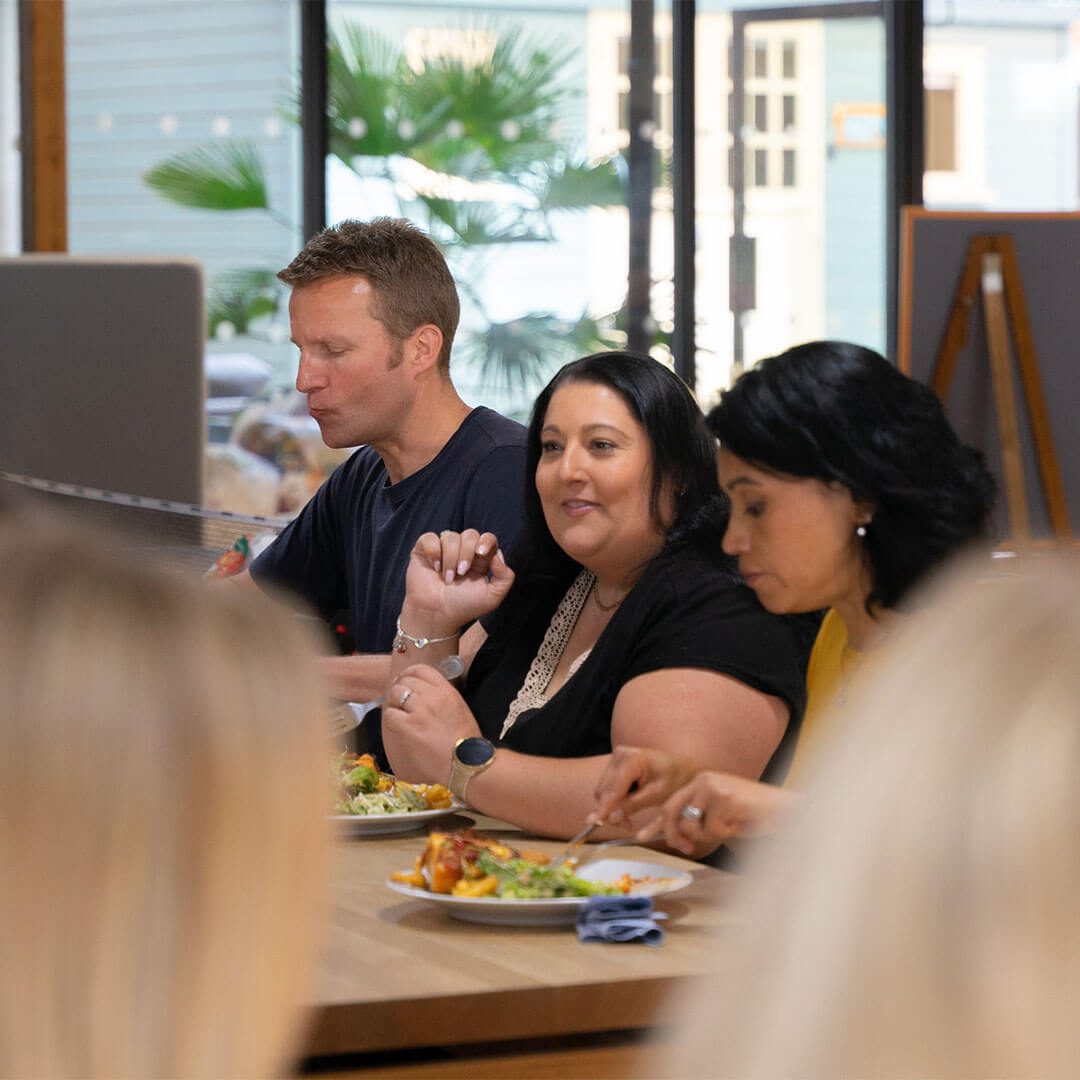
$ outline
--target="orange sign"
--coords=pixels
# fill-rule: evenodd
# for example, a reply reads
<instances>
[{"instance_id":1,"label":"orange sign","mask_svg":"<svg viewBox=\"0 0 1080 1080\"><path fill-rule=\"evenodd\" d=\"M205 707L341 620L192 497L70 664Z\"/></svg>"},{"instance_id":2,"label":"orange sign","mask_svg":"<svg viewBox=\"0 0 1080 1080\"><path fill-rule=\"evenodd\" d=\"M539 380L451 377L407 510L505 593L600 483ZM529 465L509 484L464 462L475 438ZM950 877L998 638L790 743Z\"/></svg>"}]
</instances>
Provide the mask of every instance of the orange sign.
<instances>
[{"instance_id":1,"label":"orange sign","mask_svg":"<svg viewBox=\"0 0 1080 1080\"><path fill-rule=\"evenodd\" d=\"M884 104L876 103L836 103L832 110L833 144L839 148L882 150L886 145L886 109Z\"/></svg>"}]
</instances>

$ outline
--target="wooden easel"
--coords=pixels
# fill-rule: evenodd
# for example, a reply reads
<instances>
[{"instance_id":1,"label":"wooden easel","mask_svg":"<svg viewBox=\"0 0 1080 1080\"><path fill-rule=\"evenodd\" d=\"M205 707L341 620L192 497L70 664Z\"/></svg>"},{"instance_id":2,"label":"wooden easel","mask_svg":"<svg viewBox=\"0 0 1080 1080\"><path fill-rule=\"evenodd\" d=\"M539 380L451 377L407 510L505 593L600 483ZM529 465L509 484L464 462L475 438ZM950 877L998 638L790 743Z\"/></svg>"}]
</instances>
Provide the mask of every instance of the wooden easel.
<instances>
[{"instance_id":1,"label":"wooden easel","mask_svg":"<svg viewBox=\"0 0 1080 1080\"><path fill-rule=\"evenodd\" d=\"M1022 544L1030 540L1031 532L1012 370L1009 318L1042 482L1053 532L1059 541L1072 537L1066 501L1032 338L1014 242L1009 234L978 235L971 238L961 281L956 292L930 384L943 401L953 378L959 353L964 345L972 307L981 291L987 334L991 376L1002 451L1009 523L1012 539Z\"/></svg>"}]
</instances>

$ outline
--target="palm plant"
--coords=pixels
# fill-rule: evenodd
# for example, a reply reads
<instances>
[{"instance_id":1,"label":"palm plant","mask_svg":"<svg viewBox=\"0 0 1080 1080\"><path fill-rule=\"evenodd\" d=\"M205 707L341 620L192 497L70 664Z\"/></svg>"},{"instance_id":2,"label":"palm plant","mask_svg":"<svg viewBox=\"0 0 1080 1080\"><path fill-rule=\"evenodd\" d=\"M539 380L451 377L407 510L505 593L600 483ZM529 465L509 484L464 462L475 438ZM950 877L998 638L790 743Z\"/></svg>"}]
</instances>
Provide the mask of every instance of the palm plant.
<instances>
[{"instance_id":1,"label":"palm plant","mask_svg":"<svg viewBox=\"0 0 1080 1080\"><path fill-rule=\"evenodd\" d=\"M477 365L484 380L524 392L567 354L612 345L611 332L586 314L569 323L548 312L531 311L504 323L488 317L479 280L485 269L485 254L509 244L551 242L553 212L625 205L619 159L590 163L579 158L571 141L558 134L558 126L574 93L559 77L574 54L564 46L540 47L516 27L500 28L486 57L475 63L456 56L426 59L417 70L394 44L361 25L346 21L327 41L329 152L359 176L389 180L402 216L420 221L459 266L456 277L488 326L464 337L462 352ZM284 224L288 221L270 206L261 157L251 143L229 140L175 154L149 171L142 179L161 196L181 205L219 210L262 209ZM296 103L282 112L298 123Z\"/></svg>"},{"instance_id":2,"label":"palm plant","mask_svg":"<svg viewBox=\"0 0 1080 1080\"><path fill-rule=\"evenodd\" d=\"M252 321L260 317L276 313L279 308L279 294L275 277L272 271L261 269L237 269L217 275L212 281L207 291L207 311L208 333L211 337L215 336L221 324L226 323L232 326L236 333L250 333Z\"/></svg>"}]
</instances>

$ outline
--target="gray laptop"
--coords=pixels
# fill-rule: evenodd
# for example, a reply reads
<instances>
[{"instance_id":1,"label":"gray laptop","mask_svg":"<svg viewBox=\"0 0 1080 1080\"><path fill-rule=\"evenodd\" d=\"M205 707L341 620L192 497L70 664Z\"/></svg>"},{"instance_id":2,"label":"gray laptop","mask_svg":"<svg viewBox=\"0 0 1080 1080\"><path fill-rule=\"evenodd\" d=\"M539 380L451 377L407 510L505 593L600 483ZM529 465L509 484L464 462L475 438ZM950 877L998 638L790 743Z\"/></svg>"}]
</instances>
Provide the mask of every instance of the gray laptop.
<instances>
[{"instance_id":1,"label":"gray laptop","mask_svg":"<svg viewBox=\"0 0 1080 1080\"><path fill-rule=\"evenodd\" d=\"M60 255L29 255L0 259L0 470L63 482L191 503L201 502L205 435L203 358L205 333L202 269L196 260L138 257L100 258Z\"/></svg>"}]
</instances>

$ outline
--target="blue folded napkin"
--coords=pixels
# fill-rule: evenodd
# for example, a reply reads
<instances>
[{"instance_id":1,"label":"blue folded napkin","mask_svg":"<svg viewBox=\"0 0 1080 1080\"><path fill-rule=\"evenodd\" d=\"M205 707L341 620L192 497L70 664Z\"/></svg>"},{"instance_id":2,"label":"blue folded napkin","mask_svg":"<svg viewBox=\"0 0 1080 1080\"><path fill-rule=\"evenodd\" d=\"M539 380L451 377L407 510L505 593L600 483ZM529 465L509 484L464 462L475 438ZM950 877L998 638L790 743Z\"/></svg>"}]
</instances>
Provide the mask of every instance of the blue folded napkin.
<instances>
[{"instance_id":1,"label":"blue folded napkin","mask_svg":"<svg viewBox=\"0 0 1080 1080\"><path fill-rule=\"evenodd\" d=\"M654 912L652 898L647 896L593 896L579 909L576 925L579 938L582 942L621 942L636 941L649 945L661 945L665 934L657 921L667 917L664 913Z\"/></svg>"}]
</instances>

